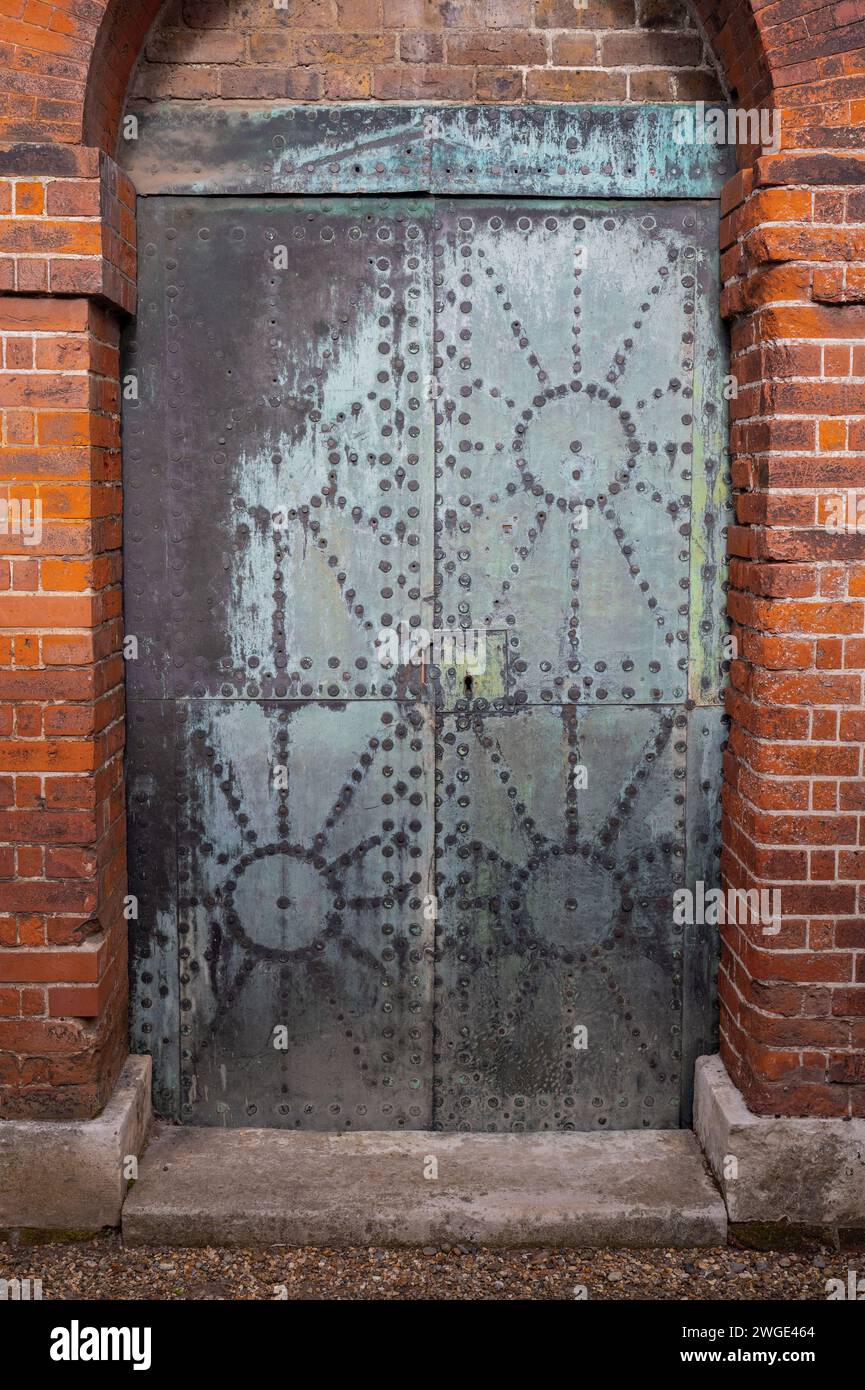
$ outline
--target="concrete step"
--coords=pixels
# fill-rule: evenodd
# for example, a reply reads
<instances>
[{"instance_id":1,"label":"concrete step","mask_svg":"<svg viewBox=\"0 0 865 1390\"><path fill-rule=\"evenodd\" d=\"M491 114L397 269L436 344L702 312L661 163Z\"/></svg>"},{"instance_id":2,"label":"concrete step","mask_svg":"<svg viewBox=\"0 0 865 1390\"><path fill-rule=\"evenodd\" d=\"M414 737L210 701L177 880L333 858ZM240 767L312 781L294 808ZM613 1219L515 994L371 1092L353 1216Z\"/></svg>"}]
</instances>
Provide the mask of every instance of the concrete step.
<instances>
[{"instance_id":1,"label":"concrete step","mask_svg":"<svg viewBox=\"0 0 865 1390\"><path fill-rule=\"evenodd\" d=\"M123 1207L123 1235L127 1243L175 1246L284 1244L340 1247L377 1245L602 1246L706 1246L726 1242L726 1212L692 1131L635 1131L598 1134L303 1133L274 1130L226 1130L165 1126L157 1131L140 1163L140 1174Z\"/></svg>"}]
</instances>

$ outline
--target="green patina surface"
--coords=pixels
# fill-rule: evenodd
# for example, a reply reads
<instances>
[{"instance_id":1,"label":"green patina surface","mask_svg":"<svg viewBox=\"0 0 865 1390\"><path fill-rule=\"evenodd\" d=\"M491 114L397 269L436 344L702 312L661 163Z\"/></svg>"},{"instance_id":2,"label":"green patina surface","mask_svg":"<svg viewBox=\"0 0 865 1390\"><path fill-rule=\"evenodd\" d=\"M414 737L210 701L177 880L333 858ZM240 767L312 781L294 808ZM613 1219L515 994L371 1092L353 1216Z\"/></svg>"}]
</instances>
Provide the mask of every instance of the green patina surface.
<instances>
[{"instance_id":1,"label":"green patina surface","mask_svg":"<svg viewBox=\"0 0 865 1390\"><path fill-rule=\"evenodd\" d=\"M713 198L736 168L732 149L709 144L679 143L680 113L693 108L674 105L607 106L567 105L440 107L413 106L385 107L233 106L166 102L143 106L133 113L137 123L134 139L121 139L118 157L141 193L250 194L397 193L414 192L602 197Z\"/></svg>"},{"instance_id":2,"label":"green patina surface","mask_svg":"<svg viewBox=\"0 0 865 1390\"><path fill-rule=\"evenodd\" d=\"M125 408L127 630L138 635L142 659L129 665L130 861L141 916L133 931L136 1047L153 1052L160 1108L192 1123L343 1129L429 1128L519 1130L668 1127L687 1119L693 1055L712 1046L714 935L674 929L672 889L715 874L722 720L725 358L717 307L717 209L692 197L717 185L718 171L674 166L669 112L416 110L254 115L210 174L194 141L174 145L173 191L267 195L142 199L141 315L127 347L140 398ZM487 667L381 667L377 635L405 621L415 628L487 631ZM235 117L205 113L213 151ZM574 1027L588 1029L589 1048L574 1048Z\"/></svg>"}]
</instances>

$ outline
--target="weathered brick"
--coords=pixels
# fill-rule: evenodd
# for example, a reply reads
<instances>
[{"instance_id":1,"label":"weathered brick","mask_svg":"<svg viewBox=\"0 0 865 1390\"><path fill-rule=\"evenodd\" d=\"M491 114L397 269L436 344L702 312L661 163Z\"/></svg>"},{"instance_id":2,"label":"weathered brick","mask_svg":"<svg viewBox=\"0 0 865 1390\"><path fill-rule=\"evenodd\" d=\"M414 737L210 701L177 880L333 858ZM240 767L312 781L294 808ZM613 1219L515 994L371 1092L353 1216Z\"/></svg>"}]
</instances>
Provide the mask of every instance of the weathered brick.
<instances>
[{"instance_id":1,"label":"weathered brick","mask_svg":"<svg viewBox=\"0 0 865 1390\"><path fill-rule=\"evenodd\" d=\"M479 101L499 102L519 101L524 93L525 82L523 73L512 68L478 67L476 71L475 94Z\"/></svg>"},{"instance_id":2,"label":"weathered brick","mask_svg":"<svg viewBox=\"0 0 865 1390\"><path fill-rule=\"evenodd\" d=\"M489 31L458 33L447 38L447 59L449 63L458 64L487 65L491 64L519 66L524 65L545 64L547 56L545 43L540 35L515 30Z\"/></svg>"},{"instance_id":3,"label":"weathered brick","mask_svg":"<svg viewBox=\"0 0 865 1390\"><path fill-rule=\"evenodd\" d=\"M643 33L612 33L603 35L601 42L601 64L612 66L637 66L654 67L666 65L675 66L686 66L699 63L702 56L702 42L698 37L648 31Z\"/></svg>"},{"instance_id":4,"label":"weathered brick","mask_svg":"<svg viewBox=\"0 0 865 1390\"><path fill-rule=\"evenodd\" d=\"M325 90L327 97L337 100L360 100L368 98L371 93L371 73L360 68L352 68L328 67L325 76Z\"/></svg>"},{"instance_id":5,"label":"weathered brick","mask_svg":"<svg viewBox=\"0 0 865 1390\"><path fill-rule=\"evenodd\" d=\"M245 51L244 37L241 33L219 29L212 31L192 32L186 27L175 30L163 28L150 39L145 52L148 61L158 63L175 63L178 53L182 51L185 62L190 64L233 63L242 61Z\"/></svg>"},{"instance_id":6,"label":"weathered brick","mask_svg":"<svg viewBox=\"0 0 865 1390\"><path fill-rule=\"evenodd\" d=\"M342 33L324 34L312 33L307 35L288 32L266 32L250 36L250 55L254 63L270 63L308 65L360 63L366 65L385 63L396 58L396 38L387 35L347 34Z\"/></svg>"},{"instance_id":7,"label":"weathered brick","mask_svg":"<svg viewBox=\"0 0 865 1390\"><path fill-rule=\"evenodd\" d=\"M452 68L446 65L429 65L414 64L379 69L374 72L372 88L374 96L382 100L413 99L448 100L470 100L473 94L473 71L468 68Z\"/></svg>"},{"instance_id":8,"label":"weathered brick","mask_svg":"<svg viewBox=\"0 0 865 1390\"><path fill-rule=\"evenodd\" d=\"M627 90L627 79L625 74L600 71L560 69L531 69L527 75L526 93L529 100L550 101L616 101L625 98Z\"/></svg>"},{"instance_id":9,"label":"weathered brick","mask_svg":"<svg viewBox=\"0 0 865 1390\"><path fill-rule=\"evenodd\" d=\"M399 48L399 57L402 62L435 64L443 62L444 56L444 39L441 34L424 32L401 33L398 40Z\"/></svg>"},{"instance_id":10,"label":"weathered brick","mask_svg":"<svg viewBox=\"0 0 865 1390\"><path fill-rule=\"evenodd\" d=\"M552 42L552 65L558 67L582 67L594 65L598 62L598 45L594 34L590 32L572 32L553 35Z\"/></svg>"},{"instance_id":11,"label":"weathered brick","mask_svg":"<svg viewBox=\"0 0 865 1390\"><path fill-rule=\"evenodd\" d=\"M635 26L635 9L634 0L591 0L584 8L575 6L572 0L536 0L535 11L535 21L541 28L566 29L573 26L603 29L629 29Z\"/></svg>"}]
</instances>

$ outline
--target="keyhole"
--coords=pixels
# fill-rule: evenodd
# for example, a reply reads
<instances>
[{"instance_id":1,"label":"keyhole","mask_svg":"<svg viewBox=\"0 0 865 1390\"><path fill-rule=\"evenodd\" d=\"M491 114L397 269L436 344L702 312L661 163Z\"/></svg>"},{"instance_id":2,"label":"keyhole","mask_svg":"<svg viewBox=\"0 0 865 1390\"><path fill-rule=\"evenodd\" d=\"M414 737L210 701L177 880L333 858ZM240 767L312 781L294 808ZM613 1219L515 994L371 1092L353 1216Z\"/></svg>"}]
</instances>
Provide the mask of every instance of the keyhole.
<instances>
[{"instance_id":1,"label":"keyhole","mask_svg":"<svg viewBox=\"0 0 865 1390\"><path fill-rule=\"evenodd\" d=\"M464 679L464 690L467 695L471 695L473 691L473 678L471 675L467 675Z\"/></svg>"}]
</instances>

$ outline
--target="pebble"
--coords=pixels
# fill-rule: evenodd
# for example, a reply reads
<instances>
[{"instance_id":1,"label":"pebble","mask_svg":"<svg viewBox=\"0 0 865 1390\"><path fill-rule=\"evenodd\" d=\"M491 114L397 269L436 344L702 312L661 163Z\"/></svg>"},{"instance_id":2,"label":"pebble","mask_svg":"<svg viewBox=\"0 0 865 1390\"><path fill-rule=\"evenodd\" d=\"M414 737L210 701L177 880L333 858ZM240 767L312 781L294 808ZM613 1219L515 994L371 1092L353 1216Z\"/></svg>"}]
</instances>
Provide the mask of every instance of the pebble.
<instances>
[{"instance_id":1,"label":"pebble","mask_svg":"<svg viewBox=\"0 0 865 1390\"><path fill-rule=\"evenodd\" d=\"M276 1247L255 1250L126 1248L117 1234L107 1234L83 1243L31 1245L0 1244L0 1279L41 1278L44 1299L125 1300L273 1300L284 1289L289 1300L567 1300L585 1296L590 1300L782 1300L826 1300L826 1278L840 1278L846 1286L848 1269L865 1269L865 1251L783 1253L726 1248L690 1250L493 1249L463 1245L449 1247L332 1249Z\"/></svg>"}]
</instances>

